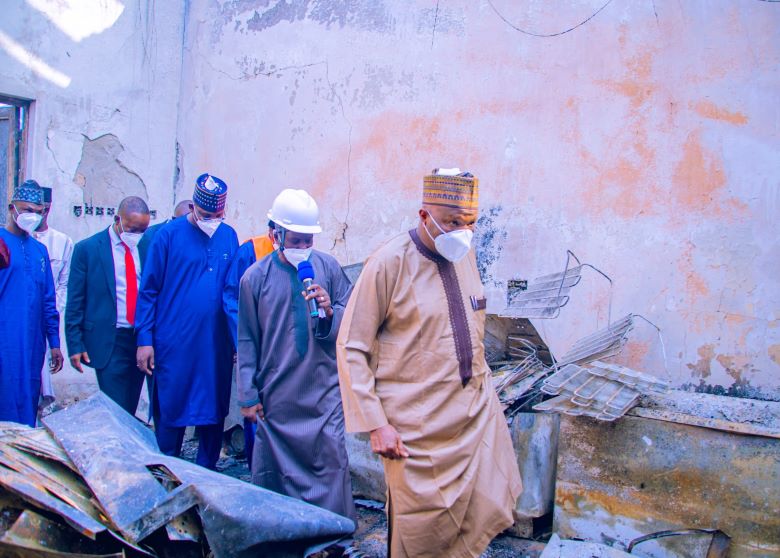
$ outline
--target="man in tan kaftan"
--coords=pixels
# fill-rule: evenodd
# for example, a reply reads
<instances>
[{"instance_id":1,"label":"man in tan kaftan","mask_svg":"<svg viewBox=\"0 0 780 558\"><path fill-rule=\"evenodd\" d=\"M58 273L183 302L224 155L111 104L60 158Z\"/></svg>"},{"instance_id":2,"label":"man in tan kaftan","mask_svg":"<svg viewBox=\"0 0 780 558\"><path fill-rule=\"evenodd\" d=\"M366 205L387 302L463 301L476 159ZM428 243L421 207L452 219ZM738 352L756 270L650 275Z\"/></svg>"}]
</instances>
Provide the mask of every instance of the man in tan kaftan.
<instances>
[{"instance_id":1,"label":"man in tan kaftan","mask_svg":"<svg viewBox=\"0 0 780 558\"><path fill-rule=\"evenodd\" d=\"M513 524L512 511L522 486L508 429L492 384L484 353L485 300L471 244L472 230L477 217L478 180L456 169L439 169L425 179L419 226L392 239L368 258L346 309L337 343L338 366L347 431L370 432L373 452L382 454L388 490L389 555L393 558L452 558L480 556L494 536Z\"/></svg>"}]
</instances>

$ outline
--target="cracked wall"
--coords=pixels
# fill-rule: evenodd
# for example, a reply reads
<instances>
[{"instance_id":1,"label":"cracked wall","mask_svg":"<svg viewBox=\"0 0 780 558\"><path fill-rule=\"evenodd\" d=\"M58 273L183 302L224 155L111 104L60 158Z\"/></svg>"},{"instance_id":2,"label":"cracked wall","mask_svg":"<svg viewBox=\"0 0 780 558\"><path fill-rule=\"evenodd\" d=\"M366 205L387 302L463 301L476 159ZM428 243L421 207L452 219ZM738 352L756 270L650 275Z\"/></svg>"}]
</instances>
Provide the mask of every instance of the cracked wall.
<instances>
[{"instance_id":1,"label":"cracked wall","mask_svg":"<svg viewBox=\"0 0 780 558\"><path fill-rule=\"evenodd\" d=\"M49 223L78 241L106 227L114 220L109 214L74 215L72 206L88 204L115 208L126 195L140 195L165 217L171 212L176 161L176 135L184 12L184 2L106 2L87 0L55 2L11 2L4 5L0 25L0 94L33 99L26 176L53 188L53 204ZM96 389L94 372L79 374L68 366L53 378L57 394L63 400L81 397Z\"/></svg>"},{"instance_id":2,"label":"cracked wall","mask_svg":"<svg viewBox=\"0 0 780 558\"><path fill-rule=\"evenodd\" d=\"M136 196L148 201L146 185L138 174L126 167L119 158L125 149L117 137L112 134L106 134L95 139L91 139L85 136L82 152L82 156L77 167L73 182L83 188L83 198L86 204L98 206L114 206L118 205L117 201L129 196Z\"/></svg>"},{"instance_id":3,"label":"cracked wall","mask_svg":"<svg viewBox=\"0 0 780 558\"><path fill-rule=\"evenodd\" d=\"M525 279L562 270L568 248L613 277L612 318L637 311L663 328L668 372L653 328L637 326L621 362L671 378L676 385L707 391L780 398L780 229L779 106L775 96L780 87L780 5L764 2L690 1L616 2L569 0L517 4L503 0L468 2L198 0L191 3L187 20L179 134L182 160L177 195L188 197L196 174L208 170L226 179L231 186L228 215L242 239L265 229L265 210L282 187L302 187L311 190L320 204L325 231L316 244L349 264L363 259L385 239L413 227L419 202L421 176L435 166L462 166L481 178L480 262L492 312L501 308L507 279ZM585 274L558 319L536 324L555 352L562 353L578 338L607 324L609 289L595 274Z\"/></svg>"},{"instance_id":4,"label":"cracked wall","mask_svg":"<svg viewBox=\"0 0 780 558\"><path fill-rule=\"evenodd\" d=\"M116 21L98 30L68 34L58 19L68 2L54 4L48 15L20 2L8 7L0 24L0 93L34 98L28 174L56 188L52 224L78 240L108 225L110 217L75 218L71 206L143 191L164 217L176 200L191 196L194 178L204 170L225 178L230 186L227 217L242 239L265 230L267 206L283 187L304 187L318 198L325 230L316 243L346 264L362 260L385 239L415 226L422 175L437 165L466 167L480 176L483 213L476 241L491 312L501 309L506 281L562 271L567 248L613 277L612 318L638 311L663 328L668 365L651 328L636 327L622 362L670 378L676 385L707 391L780 398L780 182L777 92L780 88L780 5L766 2L690 1L616 2L572 0L518 4L502 0L443 2L384 0L203 0L123 3ZM555 353L561 354L578 338L606 324L611 303L606 283L586 274L557 320L535 323ZM25 49L29 56L10 56L8 39Z\"/></svg>"}]
</instances>

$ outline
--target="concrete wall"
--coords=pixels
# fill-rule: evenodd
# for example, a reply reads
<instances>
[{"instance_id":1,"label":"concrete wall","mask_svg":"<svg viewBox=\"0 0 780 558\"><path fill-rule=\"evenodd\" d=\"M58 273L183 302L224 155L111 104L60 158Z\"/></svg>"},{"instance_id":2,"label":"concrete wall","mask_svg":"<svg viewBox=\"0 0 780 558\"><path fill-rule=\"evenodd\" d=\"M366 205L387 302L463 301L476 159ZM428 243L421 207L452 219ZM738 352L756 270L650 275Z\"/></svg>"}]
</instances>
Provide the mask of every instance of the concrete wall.
<instances>
[{"instance_id":1,"label":"concrete wall","mask_svg":"<svg viewBox=\"0 0 780 558\"><path fill-rule=\"evenodd\" d=\"M107 204L123 191L146 192L153 206L166 214L175 198L190 197L194 176L208 170L230 182L228 219L244 238L265 228L265 211L280 188L308 187L320 203L326 230L317 243L346 263L361 261L384 239L414 226L422 175L435 166L462 166L481 177L483 218L479 250L492 312L501 308L507 278L529 278L563 269L567 248L609 274L615 282L612 316L640 312L663 328L670 375L676 385L780 399L779 171L780 5L761 1L691 0L614 1L598 0L526 1L246 0L167 2L16 0L4 7L0 28L0 92L35 98L29 173L57 188L52 224L80 238L106 224L103 220L71 217L68 207L85 199ZM574 340L606 324L609 304L605 282L588 272L557 320L535 323L556 354L562 354ZM651 328L638 326L624 355L624 364L664 375L662 352Z\"/></svg>"},{"instance_id":2,"label":"concrete wall","mask_svg":"<svg viewBox=\"0 0 780 558\"><path fill-rule=\"evenodd\" d=\"M347 264L363 259L386 238L414 226L422 175L436 166L461 166L480 176L483 216L480 250L492 311L501 308L507 278L529 278L563 269L567 249L608 273L615 282L612 318L631 312L641 313L663 328L670 376L675 384L738 394L780 397L779 186L780 4L694 0L614 1L577 29L549 38L527 34L556 34L579 24L605 4L604 0L411 2L383 0L338 2L321 0L194 1L190 4L186 36L179 137L182 171L179 195L189 195L194 176L207 169L231 183L229 217L244 238L265 228L265 210L280 188L310 188L320 205L326 231L316 242ZM605 281L587 272L558 320L536 323L557 355L578 338L606 324L609 305ZM650 327L637 326L623 362L664 376L660 345Z\"/></svg>"},{"instance_id":3,"label":"concrete wall","mask_svg":"<svg viewBox=\"0 0 780 558\"><path fill-rule=\"evenodd\" d=\"M170 212L176 163L175 146L184 16L184 3L117 0L12 0L3 4L0 20L0 94L33 99L26 175L54 188L50 225L71 235L77 241L109 225L111 216L73 216L73 205L116 206L125 195L141 195L164 216ZM68 367L55 377L55 389L61 398L86 393L94 388L94 373L80 375Z\"/></svg>"}]
</instances>

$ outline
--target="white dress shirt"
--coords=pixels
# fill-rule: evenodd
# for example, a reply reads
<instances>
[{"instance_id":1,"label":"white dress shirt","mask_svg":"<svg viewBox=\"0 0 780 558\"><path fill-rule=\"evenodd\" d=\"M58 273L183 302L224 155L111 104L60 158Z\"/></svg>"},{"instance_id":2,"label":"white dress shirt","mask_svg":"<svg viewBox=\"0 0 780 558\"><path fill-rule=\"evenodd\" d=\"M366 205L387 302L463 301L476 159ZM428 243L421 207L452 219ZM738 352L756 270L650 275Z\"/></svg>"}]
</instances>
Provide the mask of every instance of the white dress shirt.
<instances>
[{"instance_id":1,"label":"white dress shirt","mask_svg":"<svg viewBox=\"0 0 780 558\"><path fill-rule=\"evenodd\" d=\"M33 237L46 247L49 255L56 294L56 306L60 316L60 325L62 326L65 306L71 261L74 245L70 237L59 231L48 227L46 231L33 233ZM49 363L49 347L47 341L47 351L41 374L41 399L38 406L42 408L55 400Z\"/></svg>"},{"instance_id":2,"label":"white dress shirt","mask_svg":"<svg viewBox=\"0 0 780 558\"><path fill-rule=\"evenodd\" d=\"M116 288L117 320L116 327L121 328L125 328L134 327L127 321L127 291L125 261L125 246L124 244L112 225L109 229L109 233L111 240L115 274ZM140 278L141 270L139 253L137 247L130 248L135 263L137 287L140 291Z\"/></svg>"},{"instance_id":3,"label":"white dress shirt","mask_svg":"<svg viewBox=\"0 0 780 558\"><path fill-rule=\"evenodd\" d=\"M46 231L33 233L34 238L46 246L50 258L54 283L56 292L56 304L58 312L62 315L64 311L70 268L70 264L74 247L74 244L70 237L63 233L49 227Z\"/></svg>"}]
</instances>

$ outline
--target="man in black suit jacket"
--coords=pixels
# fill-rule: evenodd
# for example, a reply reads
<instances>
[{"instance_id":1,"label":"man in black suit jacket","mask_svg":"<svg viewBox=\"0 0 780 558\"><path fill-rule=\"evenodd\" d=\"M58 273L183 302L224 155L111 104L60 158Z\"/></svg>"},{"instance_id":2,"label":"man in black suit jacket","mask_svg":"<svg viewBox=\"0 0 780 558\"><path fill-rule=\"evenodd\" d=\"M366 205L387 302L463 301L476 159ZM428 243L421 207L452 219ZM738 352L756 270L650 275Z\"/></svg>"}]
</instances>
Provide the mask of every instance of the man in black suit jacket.
<instances>
[{"instance_id":1,"label":"man in black suit jacket","mask_svg":"<svg viewBox=\"0 0 780 558\"><path fill-rule=\"evenodd\" d=\"M139 197L127 197L120 203L114 224L107 229L77 243L73 252L65 315L65 331L71 365L82 373L82 363L95 368L99 388L131 414L135 415L145 375L136 366L135 310L145 246L138 243L149 224L150 216L147 204Z\"/></svg>"}]
</instances>

